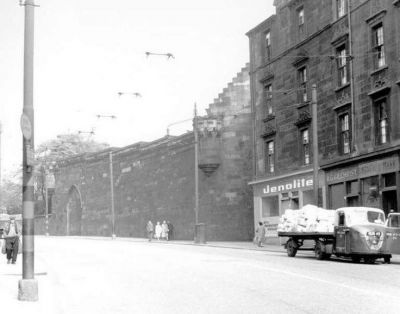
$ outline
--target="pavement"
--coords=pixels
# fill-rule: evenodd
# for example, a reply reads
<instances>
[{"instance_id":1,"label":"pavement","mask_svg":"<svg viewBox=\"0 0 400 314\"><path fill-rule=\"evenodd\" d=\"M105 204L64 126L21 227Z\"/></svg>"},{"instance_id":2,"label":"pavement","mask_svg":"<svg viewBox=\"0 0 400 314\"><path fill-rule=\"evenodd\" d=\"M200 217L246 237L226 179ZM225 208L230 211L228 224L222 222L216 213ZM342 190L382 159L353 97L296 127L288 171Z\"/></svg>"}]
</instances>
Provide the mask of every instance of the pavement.
<instances>
[{"instance_id":1,"label":"pavement","mask_svg":"<svg viewBox=\"0 0 400 314\"><path fill-rule=\"evenodd\" d=\"M184 240L174 240L170 241L160 240L152 240L151 243L162 245L182 245L197 246L210 247L243 250L260 251L280 253L286 256L286 250L282 245L276 244L272 244L264 243L262 247L259 247L252 242L248 241L207 241L206 243L202 244L195 243L194 241ZM140 238L131 238L117 237L116 239L117 241L140 242L148 242L148 239ZM391 262L396 264L400 264L400 254L392 254ZM85 238L95 240L101 240L108 239L112 242L112 238L96 237L88 237L74 237L77 238ZM298 254L314 255L314 251L298 251L297 255ZM313 241L311 241L310 244L311 245Z\"/></svg>"}]
</instances>

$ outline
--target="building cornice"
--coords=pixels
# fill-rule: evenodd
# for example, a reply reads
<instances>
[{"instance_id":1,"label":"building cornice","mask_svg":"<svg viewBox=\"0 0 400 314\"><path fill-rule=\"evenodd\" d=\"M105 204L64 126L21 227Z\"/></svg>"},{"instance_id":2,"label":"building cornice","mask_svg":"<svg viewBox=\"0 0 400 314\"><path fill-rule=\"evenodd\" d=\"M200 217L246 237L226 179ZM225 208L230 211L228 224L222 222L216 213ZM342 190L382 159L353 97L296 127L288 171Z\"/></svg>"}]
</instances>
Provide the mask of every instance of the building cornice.
<instances>
[{"instance_id":1,"label":"building cornice","mask_svg":"<svg viewBox=\"0 0 400 314\"><path fill-rule=\"evenodd\" d=\"M397 147L391 147L378 150L376 150L373 152L360 155L353 157L345 158L347 159L336 160L332 162L328 162L320 165L321 169L323 170L327 170L332 168L336 168L336 167L349 165L360 161L366 159L364 160L372 159L378 156L391 154L400 151L400 146L395 146Z\"/></svg>"},{"instance_id":2,"label":"building cornice","mask_svg":"<svg viewBox=\"0 0 400 314\"><path fill-rule=\"evenodd\" d=\"M252 185L269 182L275 180L283 179L285 178L303 174L312 173L313 171L312 167L311 169L308 169L297 171L290 173L282 175L270 177L262 179L249 182L248 185Z\"/></svg>"}]
</instances>

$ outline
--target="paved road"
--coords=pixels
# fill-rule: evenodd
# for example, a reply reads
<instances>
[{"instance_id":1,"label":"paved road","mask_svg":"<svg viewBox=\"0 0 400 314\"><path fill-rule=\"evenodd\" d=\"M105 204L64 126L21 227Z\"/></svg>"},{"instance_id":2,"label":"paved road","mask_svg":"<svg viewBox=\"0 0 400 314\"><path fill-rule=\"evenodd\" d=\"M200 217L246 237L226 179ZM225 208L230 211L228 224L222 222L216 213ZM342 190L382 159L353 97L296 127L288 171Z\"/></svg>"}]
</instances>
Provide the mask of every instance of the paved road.
<instances>
[{"instance_id":1,"label":"paved road","mask_svg":"<svg viewBox=\"0 0 400 314\"><path fill-rule=\"evenodd\" d=\"M308 251L293 258L288 258L285 253L228 249L182 245L162 245L157 243L67 238L36 238L36 269L40 292L40 301L36 303L17 302L15 298L21 265L7 265L0 261L0 288L2 309L8 308L14 313L97 313L246 313L400 313L400 263L367 265L340 261L316 261Z\"/></svg>"}]
</instances>

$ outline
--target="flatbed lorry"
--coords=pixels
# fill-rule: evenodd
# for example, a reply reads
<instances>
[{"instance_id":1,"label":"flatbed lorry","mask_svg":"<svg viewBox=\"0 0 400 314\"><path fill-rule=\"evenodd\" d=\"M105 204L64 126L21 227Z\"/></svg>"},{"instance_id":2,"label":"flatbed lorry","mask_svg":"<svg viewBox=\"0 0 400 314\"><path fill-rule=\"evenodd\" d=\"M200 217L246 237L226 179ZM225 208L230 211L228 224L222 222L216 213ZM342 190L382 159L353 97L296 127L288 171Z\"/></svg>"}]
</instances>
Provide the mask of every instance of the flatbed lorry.
<instances>
[{"instance_id":1,"label":"flatbed lorry","mask_svg":"<svg viewBox=\"0 0 400 314\"><path fill-rule=\"evenodd\" d=\"M332 254L338 257L350 258L355 262L359 262L362 260L367 263L374 263L376 259L383 258L385 263L389 263L392 256L389 248L387 244L387 238L384 212L380 209L364 207L344 207L336 210L334 220L334 228L333 232L308 232L286 231L278 231L278 236L288 238L284 245L289 257L295 257L298 250L314 250L316 259L321 260L330 258ZM312 248L303 247L305 240L311 240L315 242Z\"/></svg>"}]
</instances>

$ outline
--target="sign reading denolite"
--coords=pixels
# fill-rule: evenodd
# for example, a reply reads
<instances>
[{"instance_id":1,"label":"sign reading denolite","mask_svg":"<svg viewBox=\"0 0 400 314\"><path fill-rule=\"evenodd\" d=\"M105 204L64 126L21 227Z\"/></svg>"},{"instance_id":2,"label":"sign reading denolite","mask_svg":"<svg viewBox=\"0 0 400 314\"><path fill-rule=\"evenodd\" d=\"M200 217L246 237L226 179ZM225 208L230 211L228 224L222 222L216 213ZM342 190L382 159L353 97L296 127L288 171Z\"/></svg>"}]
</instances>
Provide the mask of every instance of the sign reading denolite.
<instances>
[{"instance_id":1,"label":"sign reading denolite","mask_svg":"<svg viewBox=\"0 0 400 314\"><path fill-rule=\"evenodd\" d=\"M291 190L304 188L313 186L313 179L299 178L301 179L293 179L292 181L288 182L284 182L283 184L269 185L269 184L264 188L263 189L263 193L266 194L280 192L286 192Z\"/></svg>"}]
</instances>

